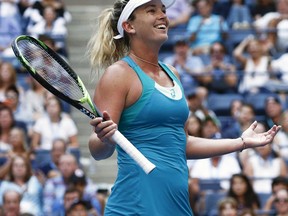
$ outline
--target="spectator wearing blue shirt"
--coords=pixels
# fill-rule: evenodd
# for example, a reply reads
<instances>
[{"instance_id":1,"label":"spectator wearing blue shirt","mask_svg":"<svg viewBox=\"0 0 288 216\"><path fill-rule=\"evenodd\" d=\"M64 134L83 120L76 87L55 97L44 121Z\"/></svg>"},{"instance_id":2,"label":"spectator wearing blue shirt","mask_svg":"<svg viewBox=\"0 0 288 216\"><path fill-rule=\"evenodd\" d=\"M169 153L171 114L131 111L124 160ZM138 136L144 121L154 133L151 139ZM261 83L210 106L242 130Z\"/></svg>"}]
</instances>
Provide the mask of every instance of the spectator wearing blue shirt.
<instances>
[{"instance_id":1,"label":"spectator wearing blue shirt","mask_svg":"<svg viewBox=\"0 0 288 216\"><path fill-rule=\"evenodd\" d=\"M221 16L213 14L212 11L213 6L209 0L196 0L195 4L198 14L191 17L188 24L187 29L188 33L190 36L191 47L194 54L207 54L209 51L211 45L215 42L222 42L225 37L228 31L228 26L225 20Z\"/></svg>"}]
</instances>

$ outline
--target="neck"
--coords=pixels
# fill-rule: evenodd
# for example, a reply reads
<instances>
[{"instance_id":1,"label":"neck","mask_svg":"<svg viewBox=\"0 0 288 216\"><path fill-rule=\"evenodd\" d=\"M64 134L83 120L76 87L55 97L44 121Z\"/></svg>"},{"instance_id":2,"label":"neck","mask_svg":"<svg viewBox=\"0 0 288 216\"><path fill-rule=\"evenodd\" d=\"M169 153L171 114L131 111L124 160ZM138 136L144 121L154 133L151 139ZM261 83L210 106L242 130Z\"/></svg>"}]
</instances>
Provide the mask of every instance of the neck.
<instances>
[{"instance_id":1,"label":"neck","mask_svg":"<svg viewBox=\"0 0 288 216\"><path fill-rule=\"evenodd\" d=\"M51 115L50 118L51 123L52 122L56 122L56 123L60 121L60 116L56 115Z\"/></svg>"},{"instance_id":2,"label":"neck","mask_svg":"<svg viewBox=\"0 0 288 216\"><path fill-rule=\"evenodd\" d=\"M146 64L148 64L155 67L159 69L160 68L158 63L158 59L156 63L155 59L154 62L152 62L140 57L135 54L131 52L130 51L130 55L137 59L138 60Z\"/></svg>"},{"instance_id":3,"label":"neck","mask_svg":"<svg viewBox=\"0 0 288 216\"><path fill-rule=\"evenodd\" d=\"M14 181L16 184L22 186L24 183L25 185L23 178L17 177L16 177Z\"/></svg>"}]
</instances>

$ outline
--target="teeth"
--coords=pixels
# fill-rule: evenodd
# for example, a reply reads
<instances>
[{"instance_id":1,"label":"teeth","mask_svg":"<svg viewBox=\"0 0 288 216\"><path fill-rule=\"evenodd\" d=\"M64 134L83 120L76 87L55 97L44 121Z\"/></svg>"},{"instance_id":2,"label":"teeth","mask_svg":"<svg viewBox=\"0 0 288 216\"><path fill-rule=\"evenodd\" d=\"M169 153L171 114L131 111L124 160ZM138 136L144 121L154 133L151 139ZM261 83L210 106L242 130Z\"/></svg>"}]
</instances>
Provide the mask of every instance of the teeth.
<instances>
[{"instance_id":1,"label":"teeth","mask_svg":"<svg viewBox=\"0 0 288 216\"><path fill-rule=\"evenodd\" d=\"M166 27L163 23L163 25L159 25L155 27L158 29L166 29Z\"/></svg>"}]
</instances>

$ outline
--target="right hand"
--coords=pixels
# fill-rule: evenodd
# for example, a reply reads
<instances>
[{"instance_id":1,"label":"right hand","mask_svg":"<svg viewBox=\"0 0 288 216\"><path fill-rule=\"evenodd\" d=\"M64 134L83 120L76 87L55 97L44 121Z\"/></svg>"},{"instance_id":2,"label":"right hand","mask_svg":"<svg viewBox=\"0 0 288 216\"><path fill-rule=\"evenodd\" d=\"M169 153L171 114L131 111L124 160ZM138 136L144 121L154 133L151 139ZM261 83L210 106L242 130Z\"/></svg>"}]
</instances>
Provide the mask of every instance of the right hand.
<instances>
[{"instance_id":1,"label":"right hand","mask_svg":"<svg viewBox=\"0 0 288 216\"><path fill-rule=\"evenodd\" d=\"M109 112L104 111L103 113L103 117L97 117L90 121L90 126L91 124L94 128L94 132L98 135L97 136L103 143L108 144L114 145L116 144L111 138L116 131L117 129L117 124L113 122L113 121L108 113Z\"/></svg>"}]
</instances>

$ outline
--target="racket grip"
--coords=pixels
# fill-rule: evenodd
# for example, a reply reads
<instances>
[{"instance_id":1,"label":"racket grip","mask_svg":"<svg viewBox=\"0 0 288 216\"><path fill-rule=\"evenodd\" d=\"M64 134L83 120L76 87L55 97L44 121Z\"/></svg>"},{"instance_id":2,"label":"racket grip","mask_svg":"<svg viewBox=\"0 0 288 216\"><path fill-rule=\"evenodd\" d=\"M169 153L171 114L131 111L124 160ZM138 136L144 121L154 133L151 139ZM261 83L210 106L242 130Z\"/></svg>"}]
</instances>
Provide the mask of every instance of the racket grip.
<instances>
[{"instance_id":1,"label":"racket grip","mask_svg":"<svg viewBox=\"0 0 288 216\"><path fill-rule=\"evenodd\" d=\"M135 160L139 166L143 169L146 174L149 174L156 166L147 159L138 149L117 130L112 137L113 141L115 141L131 158Z\"/></svg>"}]
</instances>

